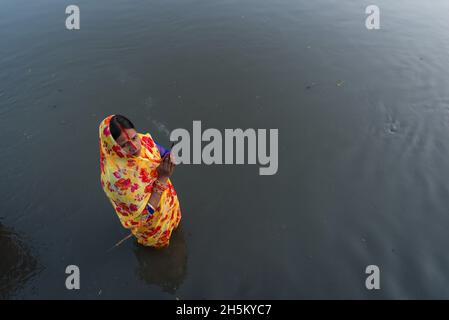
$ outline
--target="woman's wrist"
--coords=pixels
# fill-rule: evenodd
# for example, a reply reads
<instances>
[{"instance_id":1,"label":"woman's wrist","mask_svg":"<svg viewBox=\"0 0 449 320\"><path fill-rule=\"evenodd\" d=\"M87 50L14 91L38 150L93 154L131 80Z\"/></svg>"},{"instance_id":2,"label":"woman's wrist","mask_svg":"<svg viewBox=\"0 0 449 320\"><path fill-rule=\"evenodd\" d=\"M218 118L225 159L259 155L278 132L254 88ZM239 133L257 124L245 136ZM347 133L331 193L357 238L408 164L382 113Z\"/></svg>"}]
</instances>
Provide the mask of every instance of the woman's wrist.
<instances>
[{"instance_id":1,"label":"woman's wrist","mask_svg":"<svg viewBox=\"0 0 449 320\"><path fill-rule=\"evenodd\" d=\"M154 213L156 210L155 206L149 201L147 205L147 209L150 215L154 214Z\"/></svg>"},{"instance_id":2,"label":"woman's wrist","mask_svg":"<svg viewBox=\"0 0 449 320\"><path fill-rule=\"evenodd\" d=\"M163 184L166 184L168 180L168 177L158 177L157 181Z\"/></svg>"},{"instance_id":3,"label":"woman's wrist","mask_svg":"<svg viewBox=\"0 0 449 320\"><path fill-rule=\"evenodd\" d=\"M162 194L168 187L168 177L160 177L154 182L153 187L153 191L159 194Z\"/></svg>"}]
</instances>

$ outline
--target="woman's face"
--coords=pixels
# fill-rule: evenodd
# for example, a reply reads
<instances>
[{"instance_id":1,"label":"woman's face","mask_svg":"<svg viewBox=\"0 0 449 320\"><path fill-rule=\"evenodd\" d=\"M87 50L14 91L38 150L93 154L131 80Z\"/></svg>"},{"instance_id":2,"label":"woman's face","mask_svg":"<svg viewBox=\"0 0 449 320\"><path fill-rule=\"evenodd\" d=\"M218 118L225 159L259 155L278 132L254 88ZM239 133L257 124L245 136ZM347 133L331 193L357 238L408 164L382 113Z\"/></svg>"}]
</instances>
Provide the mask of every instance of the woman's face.
<instances>
[{"instance_id":1,"label":"woman's face","mask_svg":"<svg viewBox=\"0 0 449 320\"><path fill-rule=\"evenodd\" d=\"M136 156L140 154L141 146L141 142L136 130L131 128L132 129L124 129L121 133L121 134L116 141L119 146L120 146L125 153L129 155Z\"/></svg>"}]
</instances>

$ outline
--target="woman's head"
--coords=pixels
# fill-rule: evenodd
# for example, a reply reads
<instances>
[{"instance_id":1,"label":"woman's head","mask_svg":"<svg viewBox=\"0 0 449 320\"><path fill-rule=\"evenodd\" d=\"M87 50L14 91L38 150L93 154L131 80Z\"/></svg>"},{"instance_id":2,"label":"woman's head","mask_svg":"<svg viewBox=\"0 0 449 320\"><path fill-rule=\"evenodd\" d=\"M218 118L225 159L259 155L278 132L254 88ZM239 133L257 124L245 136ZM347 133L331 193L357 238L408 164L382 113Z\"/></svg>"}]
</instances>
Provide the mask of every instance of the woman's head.
<instances>
[{"instance_id":1,"label":"woman's head","mask_svg":"<svg viewBox=\"0 0 449 320\"><path fill-rule=\"evenodd\" d=\"M126 154L131 155L139 155L141 148L141 142L133 124L130 120L125 117L121 115L116 115L111 118L109 126L110 131L112 136L116 142Z\"/></svg>"}]
</instances>

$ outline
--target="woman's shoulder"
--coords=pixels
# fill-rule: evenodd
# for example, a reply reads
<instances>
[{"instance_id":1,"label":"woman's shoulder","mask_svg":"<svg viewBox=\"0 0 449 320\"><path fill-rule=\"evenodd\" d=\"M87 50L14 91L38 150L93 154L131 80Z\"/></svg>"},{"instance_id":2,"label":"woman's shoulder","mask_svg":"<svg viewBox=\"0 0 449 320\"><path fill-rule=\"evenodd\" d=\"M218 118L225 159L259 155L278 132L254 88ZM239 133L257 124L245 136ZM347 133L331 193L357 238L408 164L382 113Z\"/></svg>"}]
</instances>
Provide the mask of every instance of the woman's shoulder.
<instances>
[{"instance_id":1,"label":"woman's shoulder","mask_svg":"<svg viewBox=\"0 0 449 320\"><path fill-rule=\"evenodd\" d=\"M153 139L151 134L147 132L145 133L138 133L138 136L141 138L147 137L148 138Z\"/></svg>"},{"instance_id":2,"label":"woman's shoulder","mask_svg":"<svg viewBox=\"0 0 449 320\"><path fill-rule=\"evenodd\" d=\"M146 134L139 133L139 137L143 145L144 146L148 149L153 149L155 146L155 142L152 137L150 133L144 133Z\"/></svg>"}]
</instances>

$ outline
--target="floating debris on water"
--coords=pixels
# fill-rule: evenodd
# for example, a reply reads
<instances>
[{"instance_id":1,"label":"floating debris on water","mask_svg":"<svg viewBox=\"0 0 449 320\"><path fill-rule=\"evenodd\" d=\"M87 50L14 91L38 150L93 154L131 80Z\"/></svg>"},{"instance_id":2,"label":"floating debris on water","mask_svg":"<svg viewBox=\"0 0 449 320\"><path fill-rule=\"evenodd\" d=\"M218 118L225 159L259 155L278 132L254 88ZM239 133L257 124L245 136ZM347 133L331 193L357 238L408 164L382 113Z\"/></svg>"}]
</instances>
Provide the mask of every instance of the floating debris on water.
<instances>
[{"instance_id":1,"label":"floating debris on water","mask_svg":"<svg viewBox=\"0 0 449 320\"><path fill-rule=\"evenodd\" d=\"M318 85L318 83L313 82L309 84L304 88L307 90L309 90Z\"/></svg>"},{"instance_id":2,"label":"floating debris on water","mask_svg":"<svg viewBox=\"0 0 449 320\"><path fill-rule=\"evenodd\" d=\"M386 124L387 128L386 128L389 133L394 134L398 132L400 128L400 122L396 120L390 120L389 123Z\"/></svg>"},{"instance_id":3,"label":"floating debris on water","mask_svg":"<svg viewBox=\"0 0 449 320\"><path fill-rule=\"evenodd\" d=\"M345 82L342 80L337 80L336 84L338 87L342 87L343 86Z\"/></svg>"},{"instance_id":4,"label":"floating debris on water","mask_svg":"<svg viewBox=\"0 0 449 320\"><path fill-rule=\"evenodd\" d=\"M390 123L390 127L389 131L392 133L396 133L398 130L398 125L396 123L392 123L391 125Z\"/></svg>"}]
</instances>

